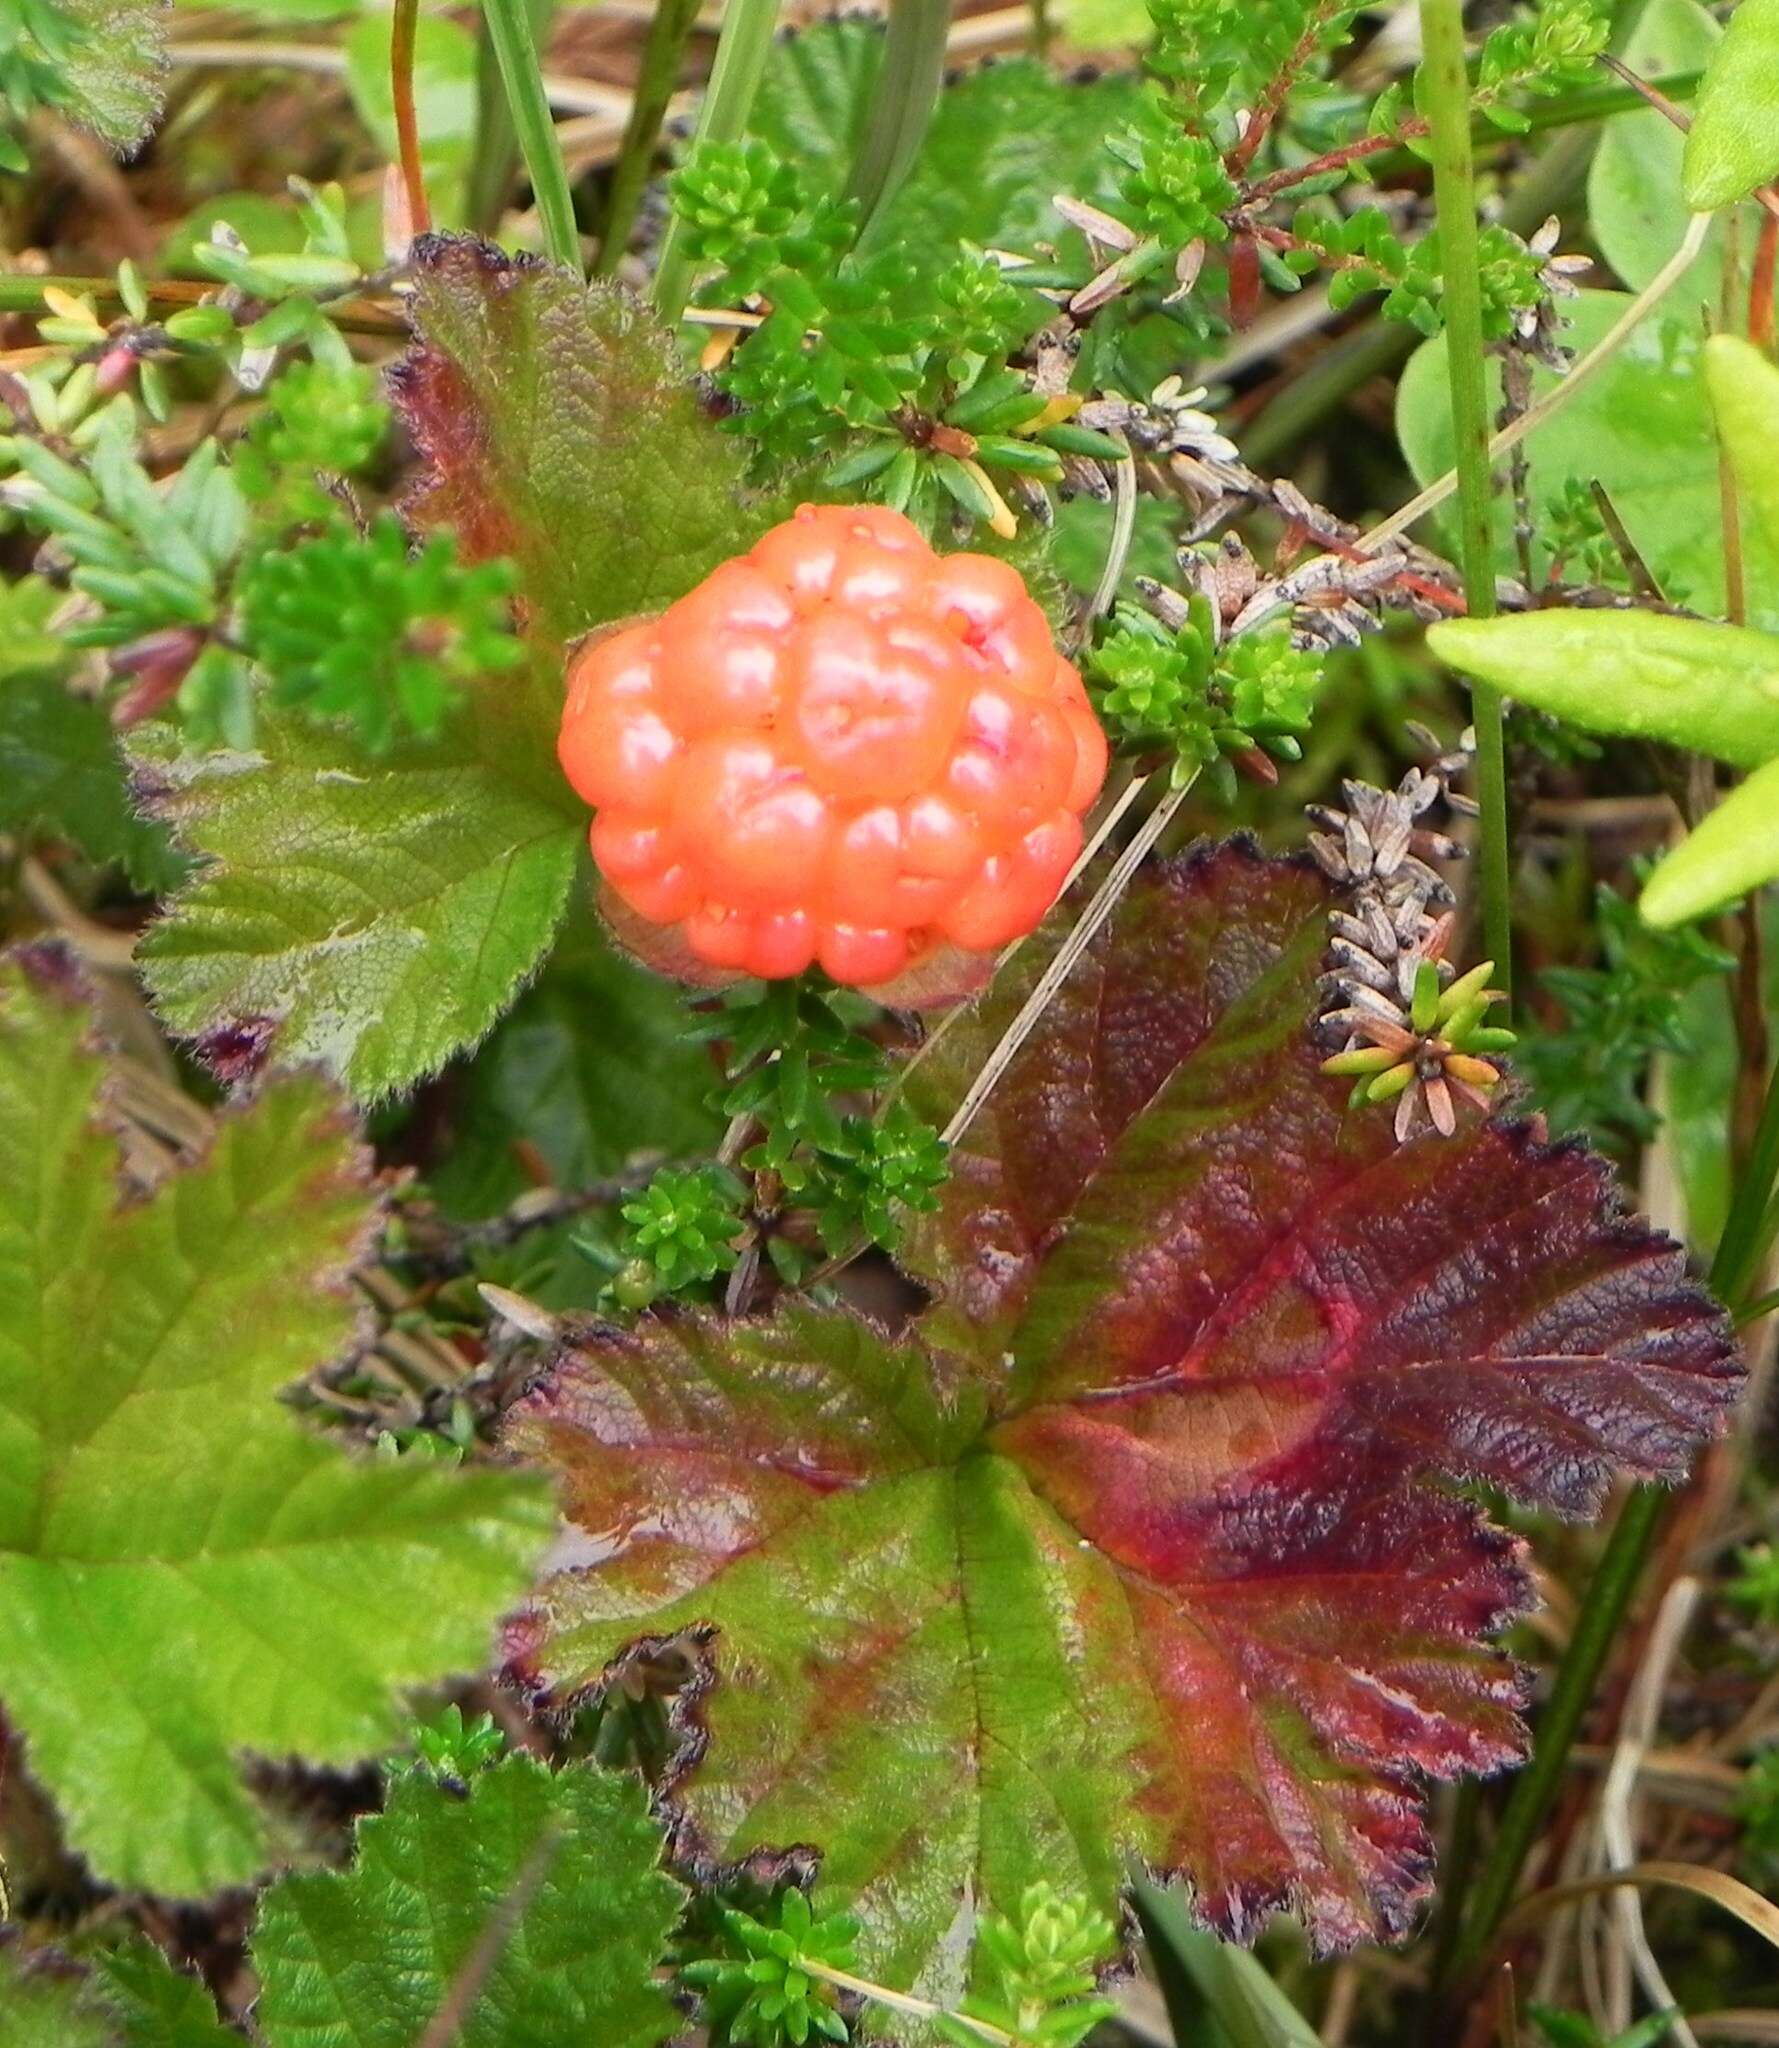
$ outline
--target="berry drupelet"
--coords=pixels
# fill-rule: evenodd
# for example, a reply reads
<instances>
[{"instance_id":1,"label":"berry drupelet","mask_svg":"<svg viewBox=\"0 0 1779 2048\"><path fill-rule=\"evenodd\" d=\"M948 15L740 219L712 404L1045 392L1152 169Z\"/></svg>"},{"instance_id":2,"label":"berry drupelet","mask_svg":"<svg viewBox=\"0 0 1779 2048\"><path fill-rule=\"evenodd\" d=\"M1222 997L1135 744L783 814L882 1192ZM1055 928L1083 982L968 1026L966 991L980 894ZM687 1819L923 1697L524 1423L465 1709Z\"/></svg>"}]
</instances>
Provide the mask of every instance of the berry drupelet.
<instances>
[{"instance_id":1,"label":"berry drupelet","mask_svg":"<svg viewBox=\"0 0 1779 2048\"><path fill-rule=\"evenodd\" d=\"M1107 746L1075 669L1055 651L1046 619L1010 565L976 554L937 555L908 520L885 507L805 507L661 614L587 647L572 664L559 750L570 783L597 811L590 842L620 934L654 963L699 980L790 977L818 964L835 982L874 989L916 976L940 955L984 956L1034 928L1050 907L1082 846L1082 818L1105 779Z\"/></svg>"}]
</instances>

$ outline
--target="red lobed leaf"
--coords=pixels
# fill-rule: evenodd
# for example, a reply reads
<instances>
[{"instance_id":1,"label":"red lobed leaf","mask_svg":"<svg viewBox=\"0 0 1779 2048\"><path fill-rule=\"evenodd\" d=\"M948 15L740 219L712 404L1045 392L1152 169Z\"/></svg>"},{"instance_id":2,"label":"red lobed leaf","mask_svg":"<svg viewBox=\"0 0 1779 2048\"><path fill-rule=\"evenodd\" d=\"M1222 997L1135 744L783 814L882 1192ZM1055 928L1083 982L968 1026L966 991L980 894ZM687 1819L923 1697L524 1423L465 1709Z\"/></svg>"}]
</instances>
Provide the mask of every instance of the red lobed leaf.
<instances>
[{"instance_id":1,"label":"red lobed leaf","mask_svg":"<svg viewBox=\"0 0 1779 2048\"><path fill-rule=\"evenodd\" d=\"M939 1299L900 1343L855 1318L796 1305L761 1323L695 1318L576 1330L509 1426L510 1443L562 1471L574 1536L512 1648L531 1681L571 1690L603 1681L632 1638L688 1632L706 1649L716 1684L681 1703L694 1728L677 1797L712 1853L819 1843L825 1891L862 1912L867 1966L941 1996L956 1991L969 1910L1009 1902L1038 1874L1114 1905L1128 1855L1188 1876L1202 1917L1240 1939L1287 1906L1325 1949L1404 1930L1428 1891L1430 1858L1417 1781L1501 1767L1519 1753L1518 1676L1487 1639L1527 1598L1518 1548L1448 1483L1483 1477L1524 1501L1585 1512L1615 1469L1671 1479L1735 1394L1741 1366L1728 1328L1669 1241L1619 1212L1599 1161L1503 1121L1395 1145L1387 1111L1349 1112L1306 1037L1331 894L1314 870L1233 843L1154 870L1079 965L958 1149L942 1210L910 1234L909 1264ZM1037 975L1041 942L912 1077L922 1112L943 1117Z\"/></svg>"},{"instance_id":2,"label":"red lobed leaf","mask_svg":"<svg viewBox=\"0 0 1779 2048\"><path fill-rule=\"evenodd\" d=\"M466 557L511 556L535 635L556 648L591 627L665 607L786 514L789 505L746 488L744 448L704 413L670 334L634 292L604 279L590 283L530 256L513 257L471 236L432 234L418 238L412 250L414 345L391 374L397 404L425 464L407 509L419 525L453 527Z\"/></svg>"}]
</instances>

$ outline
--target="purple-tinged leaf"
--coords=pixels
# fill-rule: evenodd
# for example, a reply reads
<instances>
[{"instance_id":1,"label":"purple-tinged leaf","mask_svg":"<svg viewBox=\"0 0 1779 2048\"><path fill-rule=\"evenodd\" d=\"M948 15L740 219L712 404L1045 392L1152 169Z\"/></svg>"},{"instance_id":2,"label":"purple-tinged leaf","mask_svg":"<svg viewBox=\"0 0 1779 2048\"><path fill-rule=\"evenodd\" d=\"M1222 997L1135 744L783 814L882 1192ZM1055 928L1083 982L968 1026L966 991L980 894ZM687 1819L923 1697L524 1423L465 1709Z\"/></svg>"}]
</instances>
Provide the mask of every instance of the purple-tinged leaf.
<instances>
[{"instance_id":1,"label":"purple-tinged leaf","mask_svg":"<svg viewBox=\"0 0 1779 2048\"><path fill-rule=\"evenodd\" d=\"M1673 1478L1734 1396L1741 1369L1728 1328L1669 1242L1619 1213L1600 1164L1521 1125L1476 1122L1397 1147L1388 1109L1351 1112L1308 1039L1330 890L1310 868L1233 844L1155 870L1084 959L960 1145L944 1208L910 1234L909 1265L941 1298L900 1342L847 1315L788 1305L767 1323L692 1319L575 1330L510 1425L511 1446L560 1470L573 1534L512 1648L520 1673L565 1692L605 1681L635 1640L680 1636L703 1650L712 1680L681 1695L685 1825L716 1856L805 1841L823 1849L822 1891L861 1911L867 1968L937 1996L957 1990L973 1909L1008 1903L1039 1874L1113 1907L1130 1856L1186 1877L1207 1923L1244 1939L1277 1907L1297 1911L1322 1949L1403 1932L1428 1892L1431 1858L1418 1785L1510 1763L1521 1747L1518 1675L1488 1640L1528 1597L1519 1549L1448 1483L1481 1476L1526 1500L1584 1512L1615 1469ZM914 1077L919 1107L943 1117L1041 969L1042 942Z\"/></svg>"}]
</instances>

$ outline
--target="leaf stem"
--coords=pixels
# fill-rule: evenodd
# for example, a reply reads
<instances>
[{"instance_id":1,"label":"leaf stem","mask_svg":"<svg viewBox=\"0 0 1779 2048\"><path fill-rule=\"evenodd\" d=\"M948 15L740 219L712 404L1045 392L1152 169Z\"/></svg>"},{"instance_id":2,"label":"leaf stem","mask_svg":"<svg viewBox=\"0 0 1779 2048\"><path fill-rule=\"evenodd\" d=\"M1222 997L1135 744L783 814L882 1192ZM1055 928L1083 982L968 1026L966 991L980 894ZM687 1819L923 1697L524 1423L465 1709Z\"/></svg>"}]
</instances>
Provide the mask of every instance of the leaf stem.
<instances>
[{"instance_id":1,"label":"leaf stem","mask_svg":"<svg viewBox=\"0 0 1779 2048\"><path fill-rule=\"evenodd\" d=\"M777 21L778 0L728 0L710 79L707 84L693 144L739 142L743 136L769 52ZM684 249L683 227L677 215L671 215L663 239L653 287L654 304L667 324L676 325L683 314L691 282L691 265Z\"/></svg>"},{"instance_id":2,"label":"leaf stem","mask_svg":"<svg viewBox=\"0 0 1779 2048\"><path fill-rule=\"evenodd\" d=\"M700 0L656 0L628 119L611 181L595 272L609 275L624 254L684 57L685 49L699 14Z\"/></svg>"},{"instance_id":3,"label":"leaf stem","mask_svg":"<svg viewBox=\"0 0 1779 2048\"><path fill-rule=\"evenodd\" d=\"M894 1991L846 1971L839 1970L799 1954L796 1966L806 1974L910 2017L922 2019L949 2018L975 2032L984 2042L995 2044L995 2048L1015 2048L1014 2037L986 2022L974 2019L912 1994Z\"/></svg>"},{"instance_id":4,"label":"leaf stem","mask_svg":"<svg viewBox=\"0 0 1779 2048\"><path fill-rule=\"evenodd\" d=\"M1467 606L1472 617L1490 617L1496 609L1489 416L1470 121L1471 93L1466 65L1462 0L1421 0L1423 96L1430 128L1460 519L1460 556ZM1502 695L1493 686L1472 683L1480 826L1480 884L1485 951L1495 962L1500 986L1511 990L1511 908Z\"/></svg>"},{"instance_id":5,"label":"leaf stem","mask_svg":"<svg viewBox=\"0 0 1779 2048\"><path fill-rule=\"evenodd\" d=\"M414 88L414 70L419 0L395 0L391 21L391 91L400 170L412 236L430 231L431 221L422 168L420 136Z\"/></svg>"},{"instance_id":6,"label":"leaf stem","mask_svg":"<svg viewBox=\"0 0 1779 2048\"><path fill-rule=\"evenodd\" d=\"M1779 1067L1776 1063L1768 1079L1763 1106L1745 1168L1738 1181L1735 1196L1713 1260L1710 1279L1720 1298L1735 1312L1758 1280L1770 1206L1779 1176Z\"/></svg>"},{"instance_id":7,"label":"leaf stem","mask_svg":"<svg viewBox=\"0 0 1779 2048\"><path fill-rule=\"evenodd\" d=\"M486 235L495 233L510 197L519 161L518 139L488 24L484 16L477 45L477 112L474 147L467 180L466 218L473 231ZM545 49L556 0L525 0L534 46Z\"/></svg>"},{"instance_id":8,"label":"leaf stem","mask_svg":"<svg viewBox=\"0 0 1779 2048\"><path fill-rule=\"evenodd\" d=\"M501 77L538 210L546 250L553 261L580 274L582 265L568 173L543 84L528 0L483 0L484 22Z\"/></svg>"},{"instance_id":9,"label":"leaf stem","mask_svg":"<svg viewBox=\"0 0 1779 2048\"><path fill-rule=\"evenodd\" d=\"M899 188L924 139L942 82L950 21L950 0L892 0L883 52L874 83L867 120L854 157L846 187L847 195L861 203L861 236Z\"/></svg>"}]
</instances>

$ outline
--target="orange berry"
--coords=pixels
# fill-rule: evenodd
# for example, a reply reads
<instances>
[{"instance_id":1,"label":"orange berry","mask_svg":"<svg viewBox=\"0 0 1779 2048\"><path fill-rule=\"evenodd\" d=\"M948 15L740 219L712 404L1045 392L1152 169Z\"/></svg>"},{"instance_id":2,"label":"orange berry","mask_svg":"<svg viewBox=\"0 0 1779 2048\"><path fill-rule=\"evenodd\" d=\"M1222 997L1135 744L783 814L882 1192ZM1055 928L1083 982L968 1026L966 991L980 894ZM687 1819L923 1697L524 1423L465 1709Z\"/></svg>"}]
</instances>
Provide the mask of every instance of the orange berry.
<instances>
[{"instance_id":1,"label":"orange berry","mask_svg":"<svg viewBox=\"0 0 1779 2048\"><path fill-rule=\"evenodd\" d=\"M1056 654L1044 616L1008 564L972 553L938 557L908 520L884 507L805 507L656 618L587 648L573 661L558 752L568 780L597 810L591 849L630 940L645 948L636 924L661 928L660 955L684 972L789 977L817 962L837 981L878 990L904 976L926 988L940 957L986 954L1036 926L1050 906L1082 844L1081 820L1106 775L1107 746L1074 667Z\"/></svg>"}]
</instances>

